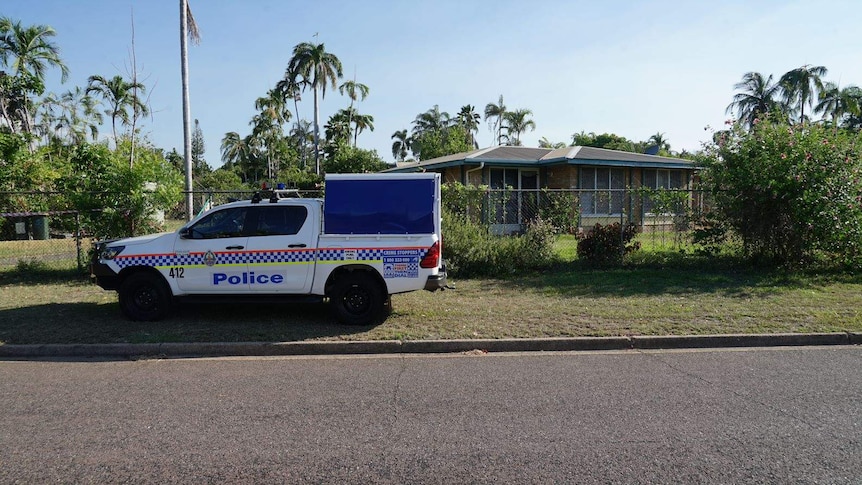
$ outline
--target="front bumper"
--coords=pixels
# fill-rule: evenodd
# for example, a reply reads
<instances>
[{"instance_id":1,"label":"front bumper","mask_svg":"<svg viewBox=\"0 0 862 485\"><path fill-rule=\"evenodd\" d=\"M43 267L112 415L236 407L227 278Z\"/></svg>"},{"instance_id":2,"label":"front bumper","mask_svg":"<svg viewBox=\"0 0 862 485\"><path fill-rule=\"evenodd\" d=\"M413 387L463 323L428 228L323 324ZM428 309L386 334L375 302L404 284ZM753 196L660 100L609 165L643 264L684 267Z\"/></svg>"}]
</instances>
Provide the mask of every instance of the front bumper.
<instances>
[{"instance_id":1,"label":"front bumper","mask_svg":"<svg viewBox=\"0 0 862 485\"><path fill-rule=\"evenodd\" d=\"M90 267L90 277L91 281L106 290L115 290L119 288L120 280L119 275L112 270L109 266L96 260L92 260Z\"/></svg>"},{"instance_id":2,"label":"front bumper","mask_svg":"<svg viewBox=\"0 0 862 485\"><path fill-rule=\"evenodd\" d=\"M424 289L428 291L434 291L441 290L447 288L447 275L444 267L444 269L439 270L438 274L429 276L426 282Z\"/></svg>"}]
</instances>

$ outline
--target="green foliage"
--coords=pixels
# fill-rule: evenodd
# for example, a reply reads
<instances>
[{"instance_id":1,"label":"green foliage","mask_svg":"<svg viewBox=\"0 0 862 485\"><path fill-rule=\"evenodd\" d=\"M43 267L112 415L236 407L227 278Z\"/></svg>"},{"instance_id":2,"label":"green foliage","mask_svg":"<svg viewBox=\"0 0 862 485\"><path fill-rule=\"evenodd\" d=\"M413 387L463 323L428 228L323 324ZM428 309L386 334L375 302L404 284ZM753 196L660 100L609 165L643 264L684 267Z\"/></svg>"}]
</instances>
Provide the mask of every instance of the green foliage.
<instances>
[{"instance_id":1,"label":"green foliage","mask_svg":"<svg viewBox=\"0 0 862 485\"><path fill-rule=\"evenodd\" d=\"M248 186L244 184L240 176L231 170L223 169L218 169L204 174L195 180L196 184L201 190L210 191L241 191L248 190Z\"/></svg>"},{"instance_id":2,"label":"green foliage","mask_svg":"<svg viewBox=\"0 0 862 485\"><path fill-rule=\"evenodd\" d=\"M638 242L631 242L637 234L637 226L631 222L623 226L618 223L607 225L597 224L585 234L578 237L578 257L590 264L599 265L612 265L621 264L624 256L641 248Z\"/></svg>"},{"instance_id":3,"label":"green foliage","mask_svg":"<svg viewBox=\"0 0 862 485\"><path fill-rule=\"evenodd\" d=\"M708 147L703 180L713 195L721 218L741 236L746 254L756 258L785 264L812 261L821 252L834 261L856 265L862 263L862 147L862 136L828 129L817 125L791 127L779 122L757 122L750 133L737 126L723 133L714 144Z\"/></svg>"},{"instance_id":4,"label":"green foliage","mask_svg":"<svg viewBox=\"0 0 862 485\"><path fill-rule=\"evenodd\" d=\"M182 187L182 175L162 156L160 151L147 146L136 145L135 165L130 168L128 162L129 143L125 142L114 153L103 145L83 144L74 148L70 158L71 172L58 183L58 189L65 193L72 207L81 212L85 227L98 238L129 236L151 233L161 229L160 223L153 218L155 211L169 209L180 199Z\"/></svg>"},{"instance_id":5,"label":"green foliage","mask_svg":"<svg viewBox=\"0 0 862 485\"><path fill-rule=\"evenodd\" d=\"M552 226L559 232L570 234L574 234L577 229L579 210L578 198L576 194L570 191L557 191L546 189L542 189L541 194L541 200L539 214L542 219Z\"/></svg>"},{"instance_id":6,"label":"green foliage","mask_svg":"<svg viewBox=\"0 0 862 485\"><path fill-rule=\"evenodd\" d=\"M598 135L593 132L588 133L582 132L573 134L572 141L572 145L609 149L629 152L642 153L646 147L645 143L631 141L624 137L618 135L607 133Z\"/></svg>"},{"instance_id":7,"label":"green foliage","mask_svg":"<svg viewBox=\"0 0 862 485\"><path fill-rule=\"evenodd\" d=\"M452 154L467 152L473 150L472 141L468 139L468 135L460 126L452 126L444 128L429 130L416 134L413 138L411 147L414 153L419 155L423 161Z\"/></svg>"},{"instance_id":8,"label":"green foliage","mask_svg":"<svg viewBox=\"0 0 862 485\"><path fill-rule=\"evenodd\" d=\"M385 169L387 165L379 156L375 150L367 150L350 146L349 144L341 143L335 149L333 154L324 163L324 169L326 173L371 173L378 172Z\"/></svg>"},{"instance_id":9,"label":"green foliage","mask_svg":"<svg viewBox=\"0 0 862 485\"><path fill-rule=\"evenodd\" d=\"M482 208L487 197L488 190L488 186L484 185L480 186L469 185L465 185L458 182L442 183L441 190L442 203L444 208L454 214L461 216L467 217L474 222L480 222L482 212Z\"/></svg>"},{"instance_id":10,"label":"green foliage","mask_svg":"<svg viewBox=\"0 0 862 485\"><path fill-rule=\"evenodd\" d=\"M285 183L287 187L303 190L320 190L323 183L323 177L295 167L290 167L280 171L276 182Z\"/></svg>"},{"instance_id":11,"label":"green foliage","mask_svg":"<svg viewBox=\"0 0 862 485\"><path fill-rule=\"evenodd\" d=\"M448 270L453 276L462 277L484 276L499 277L520 272L544 268L556 262L554 250L554 228L539 219L528 225L524 235L496 236L491 234L487 225L476 223L465 216L448 210L443 210L444 255Z\"/></svg>"}]
</instances>

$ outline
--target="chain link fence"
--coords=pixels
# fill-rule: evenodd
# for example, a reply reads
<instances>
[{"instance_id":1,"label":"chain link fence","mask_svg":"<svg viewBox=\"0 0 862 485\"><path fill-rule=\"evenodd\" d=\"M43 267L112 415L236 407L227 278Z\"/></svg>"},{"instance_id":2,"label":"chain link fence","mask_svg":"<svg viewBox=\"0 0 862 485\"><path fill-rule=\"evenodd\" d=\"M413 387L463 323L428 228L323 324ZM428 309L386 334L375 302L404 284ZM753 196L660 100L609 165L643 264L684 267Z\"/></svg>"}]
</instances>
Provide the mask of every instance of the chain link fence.
<instances>
[{"instance_id":1,"label":"chain link fence","mask_svg":"<svg viewBox=\"0 0 862 485\"><path fill-rule=\"evenodd\" d=\"M633 223L638 227L640 247L661 250L677 250L691 244L692 229L696 227L708 205L703 192L690 190L562 190L540 189L536 190L477 190L469 196L456 199L444 190L444 204L451 209L467 214L475 222L487 224L491 232L502 236L523 233L531 222L539 218L557 228L557 249L565 259L573 259L577 246L577 236L590 230L596 224ZM25 265L36 265L50 269L87 271L92 244L101 223L123 221L123 209L111 208L76 209L59 202L69 199L56 193L32 192L2 192L0 196L0 269ZM146 227L135 227L130 220L126 235L177 229L186 222L186 199L184 194L171 208L152 208ZM255 190L244 191L193 191L194 215L220 204L253 197ZM322 191L279 190L280 197L323 197Z\"/></svg>"},{"instance_id":2,"label":"chain link fence","mask_svg":"<svg viewBox=\"0 0 862 485\"><path fill-rule=\"evenodd\" d=\"M540 219L556 228L558 251L570 260L576 252L579 235L584 235L597 225L634 224L638 232L637 240L643 248L653 250L680 250L691 246L693 230L702 223L704 214L709 208L708 199L703 191L680 189L537 189L533 190L488 189L453 195L449 201L444 194L444 201L449 209L467 215L475 222L487 224L492 233L502 235L523 233L531 222Z\"/></svg>"}]
</instances>

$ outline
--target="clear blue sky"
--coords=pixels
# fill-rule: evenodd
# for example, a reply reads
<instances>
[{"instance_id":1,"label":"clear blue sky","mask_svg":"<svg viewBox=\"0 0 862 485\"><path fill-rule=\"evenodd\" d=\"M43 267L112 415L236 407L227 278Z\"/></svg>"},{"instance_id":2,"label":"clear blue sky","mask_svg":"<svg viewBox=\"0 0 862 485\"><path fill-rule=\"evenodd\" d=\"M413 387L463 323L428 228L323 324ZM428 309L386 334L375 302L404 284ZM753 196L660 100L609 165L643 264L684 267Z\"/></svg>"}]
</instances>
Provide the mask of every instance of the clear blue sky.
<instances>
[{"instance_id":1,"label":"clear blue sky","mask_svg":"<svg viewBox=\"0 0 862 485\"><path fill-rule=\"evenodd\" d=\"M374 116L375 131L359 135L359 146L377 150L384 160L392 161L390 136L397 130L410 128L414 117L436 105L454 116L464 104L473 104L479 113L502 94L509 109L531 108L537 129L522 136L523 145L536 147L540 138L569 143L574 132L611 132L639 141L662 131L675 150L695 150L711 136L705 127L721 128L728 117L724 112L734 93L733 86L748 71L779 75L804 64L823 65L830 69L826 79L845 85L862 85L862 37L859 33L862 3L857 0L755 1L536 1L487 0L379 1L189 0L203 39L199 46L190 47L191 116L200 120L207 146L206 160L213 167L221 166L219 144L226 131L248 134L255 101L282 77L294 46L303 41L320 41L343 62L345 79L353 78L370 87L369 97L357 106L360 112ZM142 129L158 147L182 150L182 108L180 78L178 0L4 0L0 14L30 24L47 24L55 28L61 54L71 71L70 81L61 86L58 71L49 74L48 89L59 92L85 84L89 75L129 74L132 11L139 76L149 88L152 117ZM321 109L322 123L350 100L329 89ZM481 147L489 146L493 137L483 120L477 137ZM301 117L311 120L313 113L310 92L300 106ZM101 136L110 135L107 124Z\"/></svg>"}]
</instances>

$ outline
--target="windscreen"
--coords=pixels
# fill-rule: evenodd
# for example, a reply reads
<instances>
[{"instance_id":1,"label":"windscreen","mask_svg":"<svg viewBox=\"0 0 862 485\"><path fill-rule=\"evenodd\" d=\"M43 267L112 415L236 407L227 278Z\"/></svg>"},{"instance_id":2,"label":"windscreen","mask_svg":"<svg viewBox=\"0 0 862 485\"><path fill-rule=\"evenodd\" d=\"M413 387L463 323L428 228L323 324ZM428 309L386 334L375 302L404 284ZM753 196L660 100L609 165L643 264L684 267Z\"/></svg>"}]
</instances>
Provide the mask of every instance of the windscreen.
<instances>
[{"instance_id":1,"label":"windscreen","mask_svg":"<svg viewBox=\"0 0 862 485\"><path fill-rule=\"evenodd\" d=\"M434 234L434 212L435 180L430 178L423 179L353 180L326 180L324 231L328 234Z\"/></svg>"}]
</instances>

